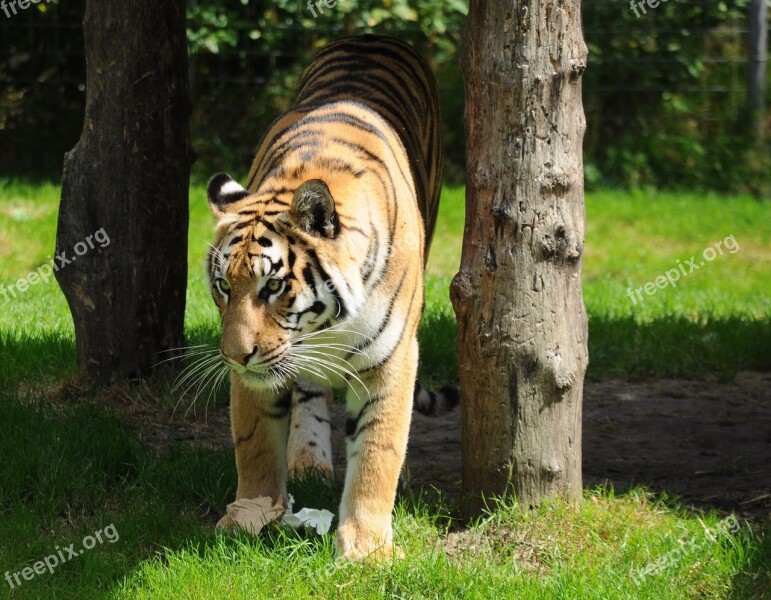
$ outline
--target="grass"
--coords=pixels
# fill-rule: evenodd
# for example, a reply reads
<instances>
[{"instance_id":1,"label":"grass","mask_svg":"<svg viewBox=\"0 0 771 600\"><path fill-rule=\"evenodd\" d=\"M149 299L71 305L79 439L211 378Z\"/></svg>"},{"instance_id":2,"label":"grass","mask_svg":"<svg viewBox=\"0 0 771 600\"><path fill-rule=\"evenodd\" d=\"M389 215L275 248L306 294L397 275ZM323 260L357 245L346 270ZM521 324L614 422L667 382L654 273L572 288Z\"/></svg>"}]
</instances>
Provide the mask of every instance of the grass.
<instances>
[{"instance_id":1,"label":"grass","mask_svg":"<svg viewBox=\"0 0 771 600\"><path fill-rule=\"evenodd\" d=\"M577 598L761 598L770 588L771 550L768 533L756 524L741 522L738 533L711 541L704 528L716 529L723 516L696 514L638 489L619 496L606 489L586 490L580 507L552 501L534 512L519 511L512 501L491 504L488 515L472 523L461 521L453 503L413 494L400 496L395 515L396 535L409 560L374 567L333 563L331 537L308 537L275 529L257 540L214 534L212 526L234 494L235 470L231 453L174 444L161 451L144 446L110 408L109 394L143 395L145 388L87 389L70 382L75 371L73 330L66 304L53 279L8 300L0 297L0 480L0 577L23 569L111 524L121 537L113 543L106 542L12 589L0 579L0 598L47 598L464 597ZM742 368L769 368L769 270L771 206L749 198L603 191L588 196L583 288L590 321L590 377L715 374L727 378ZM446 291L457 268L463 223L463 190L450 188L445 192L428 271L425 316L421 330L422 378L430 383L456 378L455 321ZM47 261L53 252L59 189L55 186L2 181L0 185L0 283L6 288ZM190 261L186 327L191 343L215 341L217 319L199 268L212 227L201 188L191 192ZM639 287L731 235L740 248L721 257L634 305L626 289ZM337 509L340 489L311 478L290 484L298 504ZM152 392L171 407L174 401L165 382L154 382Z\"/></svg>"},{"instance_id":2,"label":"grass","mask_svg":"<svg viewBox=\"0 0 771 600\"><path fill-rule=\"evenodd\" d=\"M643 376L690 376L708 372L724 379L743 369L761 369L771 367L771 272L768 268L771 250L766 234L771 228L771 207L748 196L722 197L697 194L601 191L587 196L587 221L583 284L589 321L590 379L616 374ZM15 301L0 297L0 350L12 358L0 365L0 377L13 380L27 374L56 379L72 371L72 324L65 301L52 279L31 287ZM463 189L451 187L444 192L426 281L426 309L421 333L422 357L421 378L430 384L457 379L456 325L447 290L459 264L464 216ZM45 263L53 253L59 190L54 184L34 185L0 181L0 283L7 287ZM212 225L202 185L191 189L191 217L189 238L190 270L187 294L186 330L195 343L211 342L217 338L217 314L205 287L202 264ZM630 299L628 294L694 258L701 262L703 252L730 237L735 240L734 253L723 243L723 254L664 289Z\"/></svg>"},{"instance_id":3,"label":"grass","mask_svg":"<svg viewBox=\"0 0 771 600\"><path fill-rule=\"evenodd\" d=\"M83 537L112 524L119 539L98 545L55 569L16 586L11 598L166 598L361 597L676 598L757 598L769 570L769 538L753 531L748 523L737 522L738 531L708 537L705 528L718 532L722 518L715 514L696 516L636 490L617 498L611 490L586 490L584 502L578 508L553 500L534 512L518 511L514 502L493 503L487 515L465 527L451 517L455 508L440 501L427 504L418 496L402 496L395 512L396 538L410 560L374 567L335 564L331 536L309 537L274 529L258 540L212 533L214 521L234 492L235 473L230 454L200 449L175 448L160 453L139 445L118 419L94 402L82 401L63 411L60 403L34 402L28 397L0 403L0 452L15 459L0 464L0 573L14 573L74 543L77 551ZM297 504L335 508L340 491L316 480L291 482ZM0 598L12 590L0 580ZM659 569L642 576L647 567Z\"/></svg>"}]
</instances>

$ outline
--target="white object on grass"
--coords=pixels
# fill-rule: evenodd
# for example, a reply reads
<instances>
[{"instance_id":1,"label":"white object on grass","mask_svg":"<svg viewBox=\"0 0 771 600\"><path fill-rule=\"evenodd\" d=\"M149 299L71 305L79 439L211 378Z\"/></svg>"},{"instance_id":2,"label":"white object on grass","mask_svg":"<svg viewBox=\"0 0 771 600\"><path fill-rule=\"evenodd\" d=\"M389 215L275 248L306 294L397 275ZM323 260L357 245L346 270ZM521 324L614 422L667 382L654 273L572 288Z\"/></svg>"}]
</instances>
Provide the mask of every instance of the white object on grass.
<instances>
[{"instance_id":1,"label":"white object on grass","mask_svg":"<svg viewBox=\"0 0 771 600\"><path fill-rule=\"evenodd\" d=\"M334 515L329 510L323 509L304 508L294 514L287 512L282 519L283 523L295 529L305 527L315 529L317 534L323 535L329 532Z\"/></svg>"}]
</instances>

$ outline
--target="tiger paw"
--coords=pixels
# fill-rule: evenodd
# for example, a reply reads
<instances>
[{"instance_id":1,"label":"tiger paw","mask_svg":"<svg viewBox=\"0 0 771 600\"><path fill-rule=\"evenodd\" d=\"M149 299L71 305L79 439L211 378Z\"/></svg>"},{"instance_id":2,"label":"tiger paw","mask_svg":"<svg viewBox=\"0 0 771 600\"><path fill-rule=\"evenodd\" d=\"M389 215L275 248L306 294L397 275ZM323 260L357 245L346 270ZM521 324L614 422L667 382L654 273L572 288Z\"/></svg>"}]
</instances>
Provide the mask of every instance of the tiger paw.
<instances>
[{"instance_id":1,"label":"tiger paw","mask_svg":"<svg viewBox=\"0 0 771 600\"><path fill-rule=\"evenodd\" d=\"M342 560L353 561L367 560L372 561L383 561L395 558L400 559L405 557L404 552L393 543L393 535L390 525L386 528L371 528L351 520L344 523L338 528L335 542L337 558Z\"/></svg>"}]
</instances>

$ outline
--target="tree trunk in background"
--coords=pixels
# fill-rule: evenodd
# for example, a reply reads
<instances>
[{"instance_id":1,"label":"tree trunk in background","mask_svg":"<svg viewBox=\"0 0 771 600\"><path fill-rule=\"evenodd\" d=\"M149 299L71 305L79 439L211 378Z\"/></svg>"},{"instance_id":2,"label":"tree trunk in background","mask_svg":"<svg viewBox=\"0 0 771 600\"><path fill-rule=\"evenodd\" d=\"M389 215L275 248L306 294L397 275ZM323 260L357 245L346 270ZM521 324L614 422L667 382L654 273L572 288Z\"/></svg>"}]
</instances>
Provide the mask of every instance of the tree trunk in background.
<instances>
[{"instance_id":1,"label":"tree trunk in background","mask_svg":"<svg viewBox=\"0 0 771 600\"><path fill-rule=\"evenodd\" d=\"M581 95L581 77L586 65L587 50L582 37L579 0L526 3L510 0L471 0L461 63L465 83L467 159L466 220L460 271L453 280L451 295L458 321L463 445L463 492L473 513L482 507L480 496L515 492L523 506L537 505L541 498L555 494L575 501L582 495L581 434L583 382L587 361L587 319L582 299L581 264L584 239L584 206L582 143L585 126Z\"/></svg>"},{"instance_id":2,"label":"tree trunk in background","mask_svg":"<svg viewBox=\"0 0 771 600\"><path fill-rule=\"evenodd\" d=\"M751 0L748 7L748 78L747 82L748 88L748 105L757 145L762 146L765 142L764 126L765 104L765 74L767 62L767 9L766 0Z\"/></svg>"},{"instance_id":3,"label":"tree trunk in background","mask_svg":"<svg viewBox=\"0 0 771 600\"><path fill-rule=\"evenodd\" d=\"M189 134L191 108L189 100L184 0L87 0L84 26L87 68L87 90L84 126L77 146L65 155L57 240L57 278L70 307L75 327L78 360L82 374L102 380L145 373L159 361L159 351L182 346L187 272L188 190L192 153Z\"/></svg>"}]
</instances>

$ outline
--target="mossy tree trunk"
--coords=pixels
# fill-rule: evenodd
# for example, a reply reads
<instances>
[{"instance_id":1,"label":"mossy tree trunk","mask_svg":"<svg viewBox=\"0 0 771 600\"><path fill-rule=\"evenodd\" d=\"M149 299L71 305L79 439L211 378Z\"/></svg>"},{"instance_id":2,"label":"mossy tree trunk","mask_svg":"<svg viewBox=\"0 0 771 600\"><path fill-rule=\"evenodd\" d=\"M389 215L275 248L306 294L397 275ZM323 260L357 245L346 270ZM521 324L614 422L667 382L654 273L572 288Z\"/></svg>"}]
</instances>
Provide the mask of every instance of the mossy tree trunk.
<instances>
[{"instance_id":1,"label":"mossy tree trunk","mask_svg":"<svg viewBox=\"0 0 771 600\"><path fill-rule=\"evenodd\" d=\"M86 110L83 131L77 144L65 157L57 236L58 269L56 276L68 302L74 320L78 360L82 374L101 380L147 373L161 358L160 351L182 346L187 270L188 191L190 167L193 159L189 134L190 105L188 83L184 0L87 0L84 24L87 70Z\"/></svg>"},{"instance_id":2,"label":"mossy tree trunk","mask_svg":"<svg viewBox=\"0 0 771 600\"><path fill-rule=\"evenodd\" d=\"M582 493L581 436L583 381L587 362L587 319L582 299L581 266L584 241L584 204L582 146L585 123L581 95L581 77L588 58L580 21L580 0L546 0L537 3L508 0L471 0L461 61L466 97L467 183L465 228L461 267L450 292L457 317L462 397L463 490L473 513L482 507L481 497L515 492L523 506L537 505L543 497L557 495L576 501Z\"/></svg>"}]
</instances>

